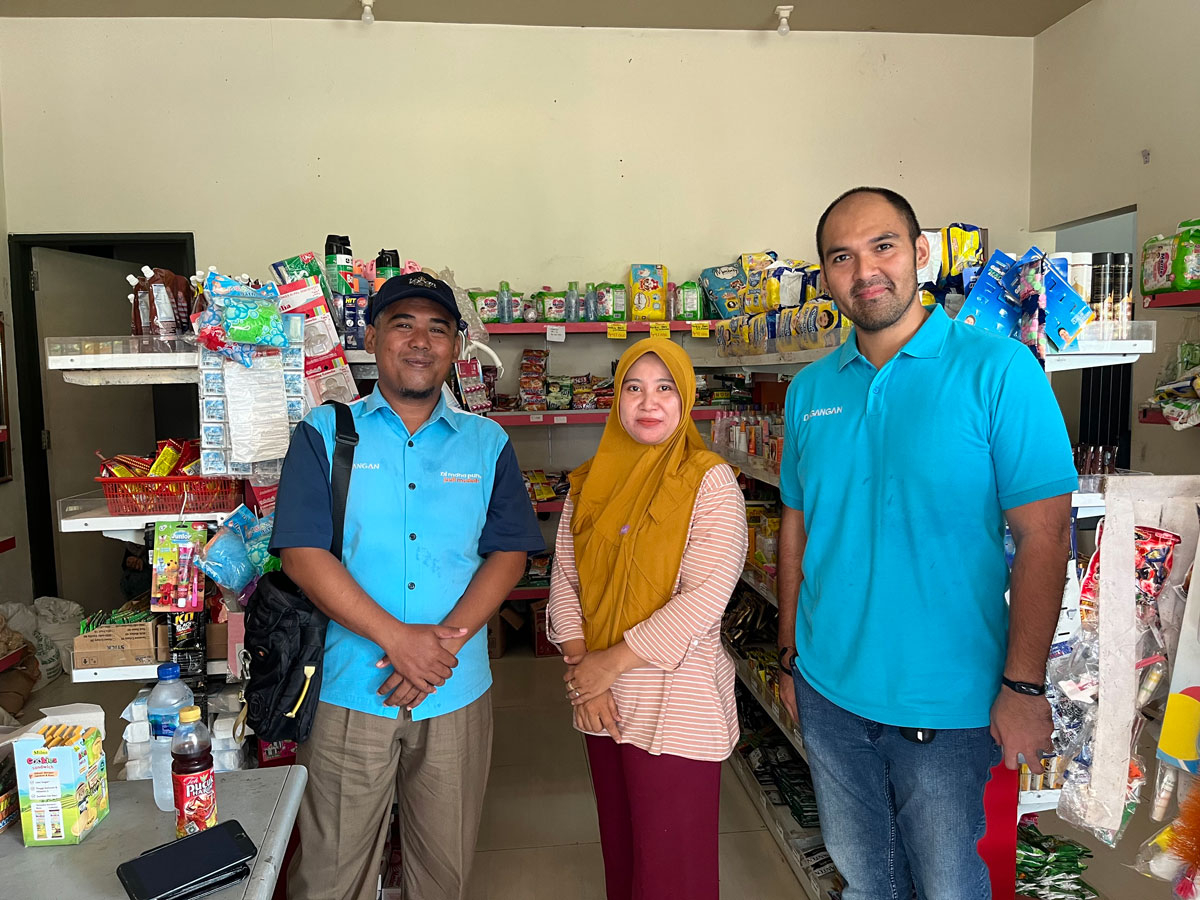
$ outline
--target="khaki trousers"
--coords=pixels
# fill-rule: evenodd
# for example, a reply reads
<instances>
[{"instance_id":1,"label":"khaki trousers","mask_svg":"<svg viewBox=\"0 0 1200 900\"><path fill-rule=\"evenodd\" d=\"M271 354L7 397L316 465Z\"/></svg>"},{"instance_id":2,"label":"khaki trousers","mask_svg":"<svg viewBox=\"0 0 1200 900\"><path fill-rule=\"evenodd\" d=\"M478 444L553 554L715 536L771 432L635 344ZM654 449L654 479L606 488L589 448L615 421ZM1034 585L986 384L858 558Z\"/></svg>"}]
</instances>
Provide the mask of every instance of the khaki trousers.
<instances>
[{"instance_id":1,"label":"khaki trousers","mask_svg":"<svg viewBox=\"0 0 1200 900\"><path fill-rule=\"evenodd\" d=\"M404 900L463 900L476 844L491 755L493 723L490 692L466 707L432 719L414 722L407 710L394 720L320 702L311 736L298 750L298 763L307 767L309 779L299 813L300 846L287 875L290 900L375 900L393 796L399 796L404 874Z\"/></svg>"}]
</instances>

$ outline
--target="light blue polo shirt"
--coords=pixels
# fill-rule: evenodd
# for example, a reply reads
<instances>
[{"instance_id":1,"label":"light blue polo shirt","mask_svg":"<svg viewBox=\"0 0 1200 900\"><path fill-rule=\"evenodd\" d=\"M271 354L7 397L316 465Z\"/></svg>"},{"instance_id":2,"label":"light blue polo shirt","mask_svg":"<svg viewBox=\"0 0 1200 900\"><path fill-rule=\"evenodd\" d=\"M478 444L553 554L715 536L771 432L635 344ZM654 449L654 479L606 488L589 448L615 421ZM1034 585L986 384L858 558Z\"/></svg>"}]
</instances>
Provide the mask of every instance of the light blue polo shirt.
<instances>
[{"instance_id":1,"label":"light blue polo shirt","mask_svg":"<svg viewBox=\"0 0 1200 900\"><path fill-rule=\"evenodd\" d=\"M1008 571L1003 546L1004 510L1077 490L1077 476L1063 419L1044 372L1026 346L950 319L939 305L903 349L878 371L858 350L856 328L840 350L799 372L787 391L780 495L786 506L803 511L807 535L796 627L797 667L808 682L831 702L866 719L900 727L965 728L988 726L1006 655Z\"/></svg>"},{"instance_id":2,"label":"light blue polo shirt","mask_svg":"<svg viewBox=\"0 0 1200 900\"><path fill-rule=\"evenodd\" d=\"M488 553L495 551L541 552L545 547L511 443L498 422L449 407L443 398L425 423L412 435L377 389L350 406L359 436L348 494L343 543L343 564L366 593L397 619L410 624L439 624L454 608ZM290 547L330 548L332 533L330 473L336 431L334 408L323 406L312 410L295 432L283 468L276 505L272 551ZM332 621L328 624L320 700L342 707L396 719L401 708L385 706L377 691L391 671L375 667L382 654L379 646ZM479 698L492 685L484 628L462 647L453 676L413 710L413 720L427 719L457 710Z\"/></svg>"}]
</instances>

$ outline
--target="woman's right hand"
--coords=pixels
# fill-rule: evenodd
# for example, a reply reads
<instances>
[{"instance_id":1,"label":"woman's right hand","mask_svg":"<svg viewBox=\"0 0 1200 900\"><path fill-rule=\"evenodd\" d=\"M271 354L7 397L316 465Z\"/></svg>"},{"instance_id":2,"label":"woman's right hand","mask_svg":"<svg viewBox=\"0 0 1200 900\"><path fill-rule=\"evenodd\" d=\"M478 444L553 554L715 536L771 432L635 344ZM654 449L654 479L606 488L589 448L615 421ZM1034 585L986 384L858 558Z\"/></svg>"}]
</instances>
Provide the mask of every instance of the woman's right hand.
<instances>
[{"instance_id":1,"label":"woman's right hand","mask_svg":"<svg viewBox=\"0 0 1200 900\"><path fill-rule=\"evenodd\" d=\"M619 726L621 721L611 690L607 690L593 699L573 708L575 726L580 730L594 734L607 731L614 741L620 742L621 735Z\"/></svg>"}]
</instances>

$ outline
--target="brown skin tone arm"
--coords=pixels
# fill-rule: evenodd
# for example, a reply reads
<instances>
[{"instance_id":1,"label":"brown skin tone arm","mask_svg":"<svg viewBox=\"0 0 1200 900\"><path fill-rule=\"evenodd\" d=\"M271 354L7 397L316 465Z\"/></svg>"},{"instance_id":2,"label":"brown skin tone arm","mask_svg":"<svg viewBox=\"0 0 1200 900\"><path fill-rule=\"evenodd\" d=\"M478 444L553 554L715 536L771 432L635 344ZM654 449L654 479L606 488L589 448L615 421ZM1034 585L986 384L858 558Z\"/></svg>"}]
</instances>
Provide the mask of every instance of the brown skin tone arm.
<instances>
[{"instance_id":1,"label":"brown skin tone arm","mask_svg":"<svg viewBox=\"0 0 1200 900\"><path fill-rule=\"evenodd\" d=\"M777 644L779 648L794 647L799 590L803 579L802 565L806 541L806 534L803 512L784 505L777 547L777 600L779 609ZM796 706L795 685L792 678L779 678L780 697L785 707L795 720L799 718Z\"/></svg>"},{"instance_id":2,"label":"brown skin tone arm","mask_svg":"<svg viewBox=\"0 0 1200 900\"><path fill-rule=\"evenodd\" d=\"M1010 629L1005 674L1010 680L1039 684L1044 684L1046 660L1060 611L1069 547L1070 496L1065 495L1027 504L1008 510L1006 514L1017 547L1010 583ZM1019 694L1001 685L991 711L991 731L994 739L1003 747L1005 765L1016 770L1021 755L1034 774L1041 774L1043 770L1038 754L1050 748L1053 725L1049 705L1044 697Z\"/></svg>"}]
</instances>

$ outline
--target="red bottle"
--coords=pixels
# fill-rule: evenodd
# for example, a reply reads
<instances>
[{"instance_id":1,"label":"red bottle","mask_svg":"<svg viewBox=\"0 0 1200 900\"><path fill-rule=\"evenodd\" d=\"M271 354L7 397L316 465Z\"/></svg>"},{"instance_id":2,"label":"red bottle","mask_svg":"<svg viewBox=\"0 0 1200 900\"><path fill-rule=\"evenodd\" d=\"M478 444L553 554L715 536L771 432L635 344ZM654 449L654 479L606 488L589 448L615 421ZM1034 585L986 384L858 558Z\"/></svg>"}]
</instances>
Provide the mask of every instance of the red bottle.
<instances>
[{"instance_id":1,"label":"red bottle","mask_svg":"<svg viewBox=\"0 0 1200 900\"><path fill-rule=\"evenodd\" d=\"M200 720L200 709L196 706L189 706L180 711L180 724L172 739L172 780L177 823L177 837L183 837L209 828L217 823L217 812L214 767L209 730Z\"/></svg>"}]
</instances>

